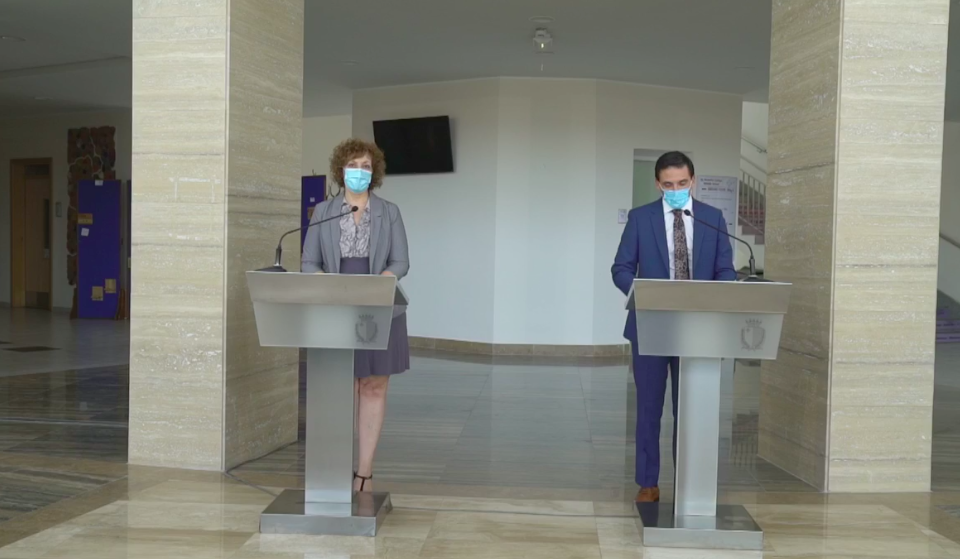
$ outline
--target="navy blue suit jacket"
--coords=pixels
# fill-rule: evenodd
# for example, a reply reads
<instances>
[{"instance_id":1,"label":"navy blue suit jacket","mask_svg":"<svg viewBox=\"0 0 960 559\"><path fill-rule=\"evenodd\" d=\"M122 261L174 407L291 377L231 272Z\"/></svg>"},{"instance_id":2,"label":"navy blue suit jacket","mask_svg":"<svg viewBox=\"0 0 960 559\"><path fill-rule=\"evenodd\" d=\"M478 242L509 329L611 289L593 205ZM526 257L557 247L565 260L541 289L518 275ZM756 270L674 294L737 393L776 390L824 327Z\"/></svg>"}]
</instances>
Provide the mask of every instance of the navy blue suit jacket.
<instances>
[{"instance_id":1,"label":"navy blue suit jacket","mask_svg":"<svg viewBox=\"0 0 960 559\"><path fill-rule=\"evenodd\" d=\"M634 209L629 213L612 269L613 282L626 296L634 279L670 279L668 249L662 200L658 199L654 202ZM728 236L694 221L692 267L692 279L707 281L736 281L737 275L733 263L732 241ZM721 211L714 207L694 200L692 213L696 218L713 225L723 231L727 231L726 223ZM623 336L635 344L637 334L635 312L629 311Z\"/></svg>"}]
</instances>

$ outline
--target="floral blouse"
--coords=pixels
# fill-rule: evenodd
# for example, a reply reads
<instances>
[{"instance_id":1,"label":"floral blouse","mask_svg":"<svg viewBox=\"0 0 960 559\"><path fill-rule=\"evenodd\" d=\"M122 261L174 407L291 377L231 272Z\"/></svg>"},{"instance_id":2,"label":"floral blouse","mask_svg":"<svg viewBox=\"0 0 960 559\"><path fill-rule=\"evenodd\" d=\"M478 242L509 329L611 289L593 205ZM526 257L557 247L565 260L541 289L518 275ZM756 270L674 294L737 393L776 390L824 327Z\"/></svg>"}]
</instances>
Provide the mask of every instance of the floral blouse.
<instances>
[{"instance_id":1,"label":"floral blouse","mask_svg":"<svg viewBox=\"0 0 960 559\"><path fill-rule=\"evenodd\" d=\"M361 213L360 223L356 222L353 214L349 213L340 218L340 249L342 258L367 258L370 254L371 217L367 207ZM341 213L348 212L351 206L344 201L341 207Z\"/></svg>"}]
</instances>

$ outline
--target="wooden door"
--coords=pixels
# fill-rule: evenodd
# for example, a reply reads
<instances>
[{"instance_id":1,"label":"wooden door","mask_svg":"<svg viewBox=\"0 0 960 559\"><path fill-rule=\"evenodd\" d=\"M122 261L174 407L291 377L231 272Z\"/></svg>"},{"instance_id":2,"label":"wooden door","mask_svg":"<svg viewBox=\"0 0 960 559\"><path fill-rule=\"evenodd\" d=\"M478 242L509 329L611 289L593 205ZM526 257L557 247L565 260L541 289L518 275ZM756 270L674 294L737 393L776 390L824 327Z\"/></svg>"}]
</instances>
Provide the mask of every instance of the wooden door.
<instances>
[{"instance_id":1,"label":"wooden door","mask_svg":"<svg viewBox=\"0 0 960 559\"><path fill-rule=\"evenodd\" d=\"M11 162L11 224L12 232L11 239L12 305L16 307L52 309L52 199L51 166L49 160L20 160Z\"/></svg>"}]
</instances>

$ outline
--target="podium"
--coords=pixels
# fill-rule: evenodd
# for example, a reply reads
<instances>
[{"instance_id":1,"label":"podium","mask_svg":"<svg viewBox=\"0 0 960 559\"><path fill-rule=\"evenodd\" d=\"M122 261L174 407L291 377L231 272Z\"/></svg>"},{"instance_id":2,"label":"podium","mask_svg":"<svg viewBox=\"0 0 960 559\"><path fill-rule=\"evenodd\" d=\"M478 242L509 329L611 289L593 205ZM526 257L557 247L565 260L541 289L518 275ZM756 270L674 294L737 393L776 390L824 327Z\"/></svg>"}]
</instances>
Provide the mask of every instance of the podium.
<instances>
[{"instance_id":1,"label":"podium","mask_svg":"<svg viewBox=\"0 0 960 559\"><path fill-rule=\"evenodd\" d=\"M392 508L389 493L353 492L355 404L354 379L354 349L382 350L387 348L395 306L406 306L408 301L396 278L390 276L286 273L247 271L247 284L253 304L260 344L265 347L307 348L306 445L304 490L285 490L262 512L260 526L261 533L286 534L374 536L385 516Z\"/></svg>"},{"instance_id":2,"label":"podium","mask_svg":"<svg viewBox=\"0 0 960 559\"><path fill-rule=\"evenodd\" d=\"M636 311L639 355L678 356L680 364L677 419L677 447L674 503L637 503L643 546L654 547L739 550L763 550L763 533L743 507L717 504L721 358L773 360L777 357L783 321L789 302L791 284L770 282L720 282L652 280L636 279L628 295L627 309Z\"/></svg>"}]
</instances>

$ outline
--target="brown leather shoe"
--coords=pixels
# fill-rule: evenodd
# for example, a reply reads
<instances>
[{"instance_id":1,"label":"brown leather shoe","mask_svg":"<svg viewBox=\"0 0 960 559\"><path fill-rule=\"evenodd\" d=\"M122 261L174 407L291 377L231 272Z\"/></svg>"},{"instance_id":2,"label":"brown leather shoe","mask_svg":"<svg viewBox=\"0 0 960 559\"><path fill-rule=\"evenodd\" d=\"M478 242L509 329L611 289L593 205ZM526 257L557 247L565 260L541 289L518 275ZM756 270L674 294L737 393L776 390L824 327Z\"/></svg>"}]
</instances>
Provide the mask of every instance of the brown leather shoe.
<instances>
[{"instance_id":1,"label":"brown leather shoe","mask_svg":"<svg viewBox=\"0 0 960 559\"><path fill-rule=\"evenodd\" d=\"M660 492L658 487L651 487L647 488L641 488L637 494L635 501L641 503L659 502L660 498Z\"/></svg>"}]
</instances>

